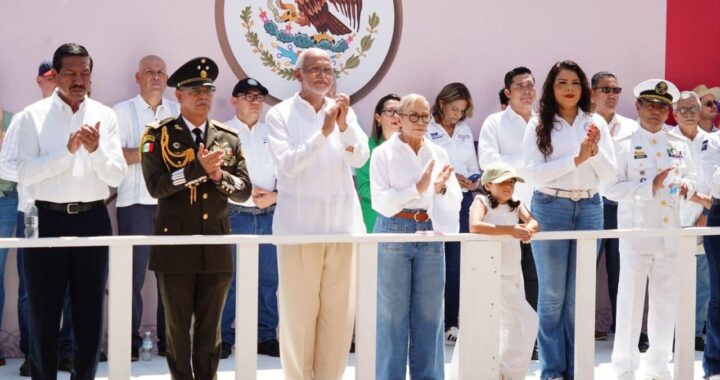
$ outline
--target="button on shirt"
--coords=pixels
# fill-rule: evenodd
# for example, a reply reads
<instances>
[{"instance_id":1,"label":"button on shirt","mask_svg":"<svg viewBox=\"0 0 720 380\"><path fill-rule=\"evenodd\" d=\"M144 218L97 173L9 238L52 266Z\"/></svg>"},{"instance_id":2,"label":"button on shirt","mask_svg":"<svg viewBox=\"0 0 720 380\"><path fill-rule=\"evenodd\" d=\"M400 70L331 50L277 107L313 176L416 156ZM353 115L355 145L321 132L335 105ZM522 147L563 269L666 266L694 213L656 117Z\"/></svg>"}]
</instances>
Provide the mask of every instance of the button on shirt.
<instances>
[{"instance_id":1,"label":"button on shirt","mask_svg":"<svg viewBox=\"0 0 720 380\"><path fill-rule=\"evenodd\" d=\"M374 150L370 163L370 180L372 207L379 213L387 217L392 217L404 209L427 209L433 224L433 230L449 233L457 233L459 229L459 220L457 216L460 211L462 196L461 190L456 178L451 175L446 183L447 189L444 195L435 193L433 181L425 192L419 193L416 186L429 162L435 160L432 176L433 180L442 168L450 162L446 150L426 139L417 153L407 144L400 139L399 134L395 133L387 142L380 145Z\"/></svg>"},{"instance_id":2,"label":"button on shirt","mask_svg":"<svg viewBox=\"0 0 720 380\"><path fill-rule=\"evenodd\" d=\"M361 167L369 157L368 138L357 122L357 118L350 108L347 117L348 129L341 133L337 126L329 136L324 136L321 131L326 111L335 104L333 99L325 98L325 103L318 112L306 101L297 94L271 108L266 115L271 153L277 168L277 181L278 199L273 222L273 233L278 234L332 234L365 233L361 210L352 177L352 168ZM353 147L352 152L346 150L348 146Z\"/></svg>"},{"instance_id":3,"label":"button on shirt","mask_svg":"<svg viewBox=\"0 0 720 380\"><path fill-rule=\"evenodd\" d=\"M467 178L472 175L480 173L477 157L475 153L475 149L472 132L469 126L463 121L457 123L451 137L443 126L432 120L428 126L426 135L435 144L445 149L448 154L450 160L450 164L453 168L455 173L459 174Z\"/></svg>"},{"instance_id":4,"label":"button on shirt","mask_svg":"<svg viewBox=\"0 0 720 380\"><path fill-rule=\"evenodd\" d=\"M109 194L108 186L117 187L128 170L121 148L116 116L112 109L88 97L81 103L79 109L75 112L61 99L56 89L52 96L34 103L23 110L18 116L18 139L23 148L18 150L18 180L26 186L36 199L58 203L95 201L107 198ZM67 150L68 136L84 124L93 126L100 121L100 139L98 148L90 154L82 145L74 155Z\"/></svg>"},{"instance_id":5,"label":"button on shirt","mask_svg":"<svg viewBox=\"0 0 720 380\"><path fill-rule=\"evenodd\" d=\"M478 160L481 168L496 162L505 162L514 168L520 176L526 179L526 183L517 182L515 186L515 197L530 206L532 195L532 185L527 177L523 154L525 150L523 144L519 143L524 138L528 123L524 118L515 112L511 106L502 111L489 115L484 122L478 139Z\"/></svg>"},{"instance_id":6,"label":"button on shirt","mask_svg":"<svg viewBox=\"0 0 720 380\"><path fill-rule=\"evenodd\" d=\"M138 148L146 125L150 123L179 115L179 105L163 97L160 104L154 112L151 106L139 95L133 98L116 104L113 109L117 116L119 133L122 148ZM128 173L118 187L117 192L117 207L123 207L135 204L153 205L157 204L157 200L149 195L144 180L140 163L128 166Z\"/></svg>"},{"instance_id":7,"label":"button on shirt","mask_svg":"<svg viewBox=\"0 0 720 380\"><path fill-rule=\"evenodd\" d=\"M275 164L274 164L268 141L268 128L266 124L259 121L251 128L236 117L223 123L237 130L241 144L242 151L244 155L249 174L250 180L253 185L269 191L275 190L276 184ZM238 204L247 207L256 207L251 196L246 202L240 203L229 201L233 204Z\"/></svg>"},{"instance_id":8,"label":"button on shirt","mask_svg":"<svg viewBox=\"0 0 720 380\"><path fill-rule=\"evenodd\" d=\"M674 127L668 132L672 135L678 138L687 138L693 164L696 169L696 184L695 189L697 193L709 195L710 190L705 180L702 170L700 170L702 149L707 146L708 133L697 126L697 134L691 142L687 137L683 135L679 127ZM702 213L703 209L703 205L690 201L688 196L688 200L680 200L680 215L682 227L690 227L694 226L698 218Z\"/></svg>"},{"instance_id":9,"label":"button on shirt","mask_svg":"<svg viewBox=\"0 0 720 380\"><path fill-rule=\"evenodd\" d=\"M585 190L596 191L601 181L612 181L615 177L616 164L612 139L608 130L607 124L601 116L594 114L589 114L580 110L572 125L568 124L565 120L556 115L551 137L553 152L546 159L538 148L536 129L539 121L538 117L531 119L528 125L523 142L524 156L527 172L536 187L547 187L564 190ZM574 162L574 157L579 153L581 143L586 135L587 128L592 121L599 129L601 135L597 154L577 166Z\"/></svg>"}]
</instances>

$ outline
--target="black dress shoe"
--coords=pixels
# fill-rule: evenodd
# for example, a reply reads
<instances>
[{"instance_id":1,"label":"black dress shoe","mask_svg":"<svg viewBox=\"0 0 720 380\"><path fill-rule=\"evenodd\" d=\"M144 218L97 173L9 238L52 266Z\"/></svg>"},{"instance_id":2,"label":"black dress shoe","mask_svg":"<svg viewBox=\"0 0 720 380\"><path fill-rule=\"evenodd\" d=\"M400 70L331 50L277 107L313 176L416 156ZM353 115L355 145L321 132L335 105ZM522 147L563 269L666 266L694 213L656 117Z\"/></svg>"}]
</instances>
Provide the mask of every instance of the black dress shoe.
<instances>
[{"instance_id":1,"label":"black dress shoe","mask_svg":"<svg viewBox=\"0 0 720 380\"><path fill-rule=\"evenodd\" d=\"M279 342L275 339L271 339L257 344L257 350L258 354L266 355L273 357L280 357L279 346Z\"/></svg>"},{"instance_id":2,"label":"black dress shoe","mask_svg":"<svg viewBox=\"0 0 720 380\"><path fill-rule=\"evenodd\" d=\"M73 364L73 360L69 358L63 358L58 360L58 365L57 367L59 371L70 372L72 371Z\"/></svg>"},{"instance_id":3,"label":"black dress shoe","mask_svg":"<svg viewBox=\"0 0 720 380\"><path fill-rule=\"evenodd\" d=\"M6 359L4 357L0 357L0 366L5 366L6 364Z\"/></svg>"},{"instance_id":4,"label":"black dress shoe","mask_svg":"<svg viewBox=\"0 0 720 380\"><path fill-rule=\"evenodd\" d=\"M19 369L19 375L22 377L30 377L31 375L30 360L26 357L23 362Z\"/></svg>"},{"instance_id":5,"label":"black dress shoe","mask_svg":"<svg viewBox=\"0 0 720 380\"><path fill-rule=\"evenodd\" d=\"M535 361L539 360L538 352L537 350L537 346L536 344L533 348L531 359L531 360Z\"/></svg>"},{"instance_id":6,"label":"black dress shoe","mask_svg":"<svg viewBox=\"0 0 720 380\"><path fill-rule=\"evenodd\" d=\"M704 339L700 336L696 336L698 337L695 337L695 351L704 352L705 347L705 343Z\"/></svg>"},{"instance_id":7,"label":"black dress shoe","mask_svg":"<svg viewBox=\"0 0 720 380\"><path fill-rule=\"evenodd\" d=\"M225 359L229 357L232 353L232 345L228 343L224 342L222 342L221 349L220 357L221 359Z\"/></svg>"},{"instance_id":8,"label":"black dress shoe","mask_svg":"<svg viewBox=\"0 0 720 380\"><path fill-rule=\"evenodd\" d=\"M649 346L649 342L648 337L646 333L641 332L639 341L638 346L638 348L641 353L645 353L648 350Z\"/></svg>"},{"instance_id":9,"label":"black dress shoe","mask_svg":"<svg viewBox=\"0 0 720 380\"><path fill-rule=\"evenodd\" d=\"M107 362L108 360L107 354L104 352L100 351L99 360L99 362Z\"/></svg>"},{"instance_id":10,"label":"black dress shoe","mask_svg":"<svg viewBox=\"0 0 720 380\"><path fill-rule=\"evenodd\" d=\"M139 359L139 348L131 348L131 362L137 362Z\"/></svg>"},{"instance_id":11,"label":"black dress shoe","mask_svg":"<svg viewBox=\"0 0 720 380\"><path fill-rule=\"evenodd\" d=\"M166 352L165 348L158 348L158 356L166 357L164 356L166 356Z\"/></svg>"}]
</instances>

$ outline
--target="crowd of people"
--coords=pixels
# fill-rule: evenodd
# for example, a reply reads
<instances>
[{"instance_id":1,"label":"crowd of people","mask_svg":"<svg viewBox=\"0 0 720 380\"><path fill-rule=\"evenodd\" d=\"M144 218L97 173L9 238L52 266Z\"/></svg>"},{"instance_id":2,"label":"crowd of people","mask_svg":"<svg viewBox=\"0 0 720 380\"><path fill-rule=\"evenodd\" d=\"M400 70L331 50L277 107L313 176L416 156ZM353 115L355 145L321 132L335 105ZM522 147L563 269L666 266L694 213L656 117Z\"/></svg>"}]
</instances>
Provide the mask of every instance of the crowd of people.
<instances>
[{"instance_id":1,"label":"crowd of people","mask_svg":"<svg viewBox=\"0 0 720 380\"><path fill-rule=\"evenodd\" d=\"M622 90L617 74L602 70L589 78L573 60L553 64L538 95L532 70L519 66L507 72L500 94L501 111L485 117L476 148L468 122L474 112L472 94L462 82L445 85L432 103L419 94L382 96L374 109L369 138L363 130L346 94L336 93L333 63L326 50L308 49L300 54L295 69L299 92L269 109L261 121L267 88L251 77L240 80L229 94L235 117L223 123L210 119L219 67L208 57L194 58L169 74L163 58L153 55L140 58L136 75L139 94L110 108L90 97L93 61L85 47L71 43L58 47L51 61L41 63L36 81L44 97L13 115L3 109L0 157L0 236L23 236L24 213L32 203L38 209L39 237L111 235L107 201L116 187L117 226L120 235L316 234L465 232L514 237L502 243L499 371L502 379L525 379L531 360L540 360L541 379L573 379L575 314L576 248L575 240L532 240L536 232L627 228L673 228L720 225L720 138L715 127L720 89L702 85L682 93L670 80L650 79L633 86L637 114L626 118L615 112ZM355 308L355 258L351 243L260 245L258 300L258 353L280 358L286 379L341 379L352 343ZM147 270L154 271L158 282L157 347L175 379L215 379L219 360L231 355L234 343L236 251L229 245L191 245L139 247L133 249L131 359L138 360L141 345L142 291ZM461 253L458 243L379 243L378 251L376 379L405 379L408 368L411 379L445 379L445 344L462 348L462 324L474 321L458 321ZM55 379L59 370L72 371L74 379L92 379L102 358L103 303L108 271L108 247L30 248L18 251L21 351L26 355L19 374L37 379ZM640 369L640 352L646 350L644 373L648 379L669 379L677 303L674 238L637 238L599 240L597 257L605 256L613 314L613 366L619 379L635 379ZM703 350L705 377L720 380L720 236L699 240L696 349ZM647 336L641 331L647 283L649 302ZM175 101L164 97L167 87L175 90ZM8 252L0 249L2 269ZM672 114L678 126L665 124ZM0 288L0 311L5 291Z\"/></svg>"}]
</instances>

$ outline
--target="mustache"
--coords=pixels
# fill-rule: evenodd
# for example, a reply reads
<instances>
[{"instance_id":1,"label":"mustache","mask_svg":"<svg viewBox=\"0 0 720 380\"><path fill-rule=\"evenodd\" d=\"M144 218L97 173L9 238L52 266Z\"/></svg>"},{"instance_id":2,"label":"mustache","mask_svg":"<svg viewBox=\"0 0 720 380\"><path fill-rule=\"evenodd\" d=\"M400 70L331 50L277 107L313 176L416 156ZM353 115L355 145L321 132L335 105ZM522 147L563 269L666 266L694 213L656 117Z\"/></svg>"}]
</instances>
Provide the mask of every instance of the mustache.
<instances>
[{"instance_id":1,"label":"mustache","mask_svg":"<svg viewBox=\"0 0 720 380\"><path fill-rule=\"evenodd\" d=\"M85 86L79 85L72 85L70 88L70 90L77 89L84 90L86 89Z\"/></svg>"}]
</instances>

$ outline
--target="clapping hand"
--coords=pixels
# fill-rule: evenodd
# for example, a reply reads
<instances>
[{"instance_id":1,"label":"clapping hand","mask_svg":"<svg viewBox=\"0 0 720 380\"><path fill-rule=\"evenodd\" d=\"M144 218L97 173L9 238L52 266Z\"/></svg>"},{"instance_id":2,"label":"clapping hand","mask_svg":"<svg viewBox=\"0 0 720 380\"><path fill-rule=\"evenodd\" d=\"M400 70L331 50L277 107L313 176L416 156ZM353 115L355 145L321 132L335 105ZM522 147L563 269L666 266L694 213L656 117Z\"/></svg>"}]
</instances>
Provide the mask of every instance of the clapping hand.
<instances>
[{"instance_id":1,"label":"clapping hand","mask_svg":"<svg viewBox=\"0 0 720 380\"><path fill-rule=\"evenodd\" d=\"M445 165L442 169L438 174L434 182L434 189L436 193L440 193L445 186L447 181L453 173L453 168L449 165Z\"/></svg>"},{"instance_id":2,"label":"clapping hand","mask_svg":"<svg viewBox=\"0 0 720 380\"><path fill-rule=\"evenodd\" d=\"M198 158L203 168L211 179L216 182L222 178L222 173L220 168L224 160L223 160L225 152L222 150L210 151L206 149L203 143L200 143L198 151Z\"/></svg>"}]
</instances>

